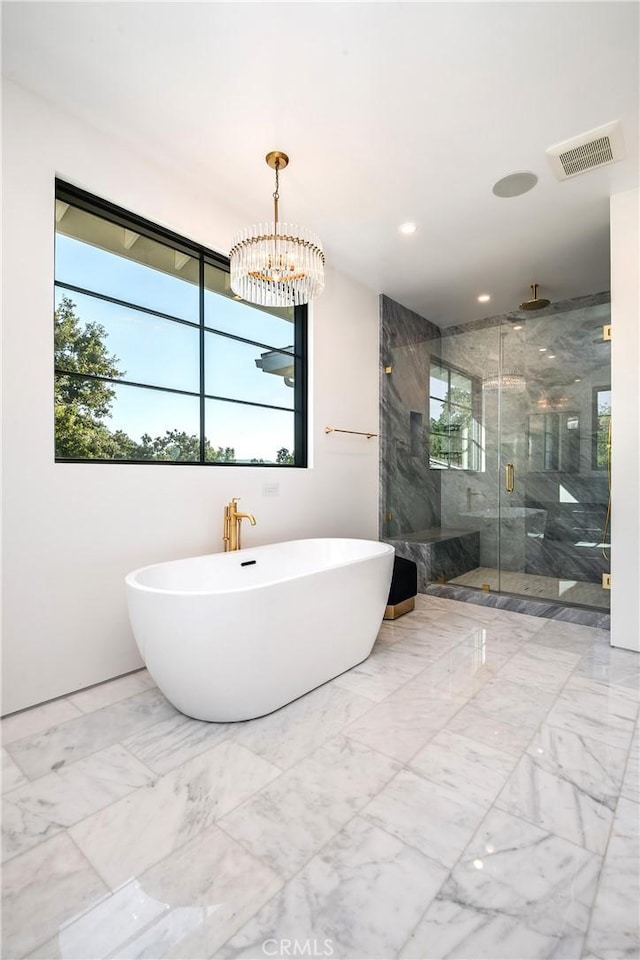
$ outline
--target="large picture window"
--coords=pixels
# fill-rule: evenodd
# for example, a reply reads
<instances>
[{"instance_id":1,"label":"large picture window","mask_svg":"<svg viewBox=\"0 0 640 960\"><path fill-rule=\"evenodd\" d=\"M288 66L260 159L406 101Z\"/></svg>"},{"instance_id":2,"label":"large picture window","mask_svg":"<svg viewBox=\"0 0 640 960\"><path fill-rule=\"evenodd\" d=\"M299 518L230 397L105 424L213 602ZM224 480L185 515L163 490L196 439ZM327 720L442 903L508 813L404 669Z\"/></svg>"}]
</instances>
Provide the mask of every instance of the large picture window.
<instances>
[{"instance_id":1,"label":"large picture window","mask_svg":"<svg viewBox=\"0 0 640 960\"><path fill-rule=\"evenodd\" d=\"M445 363L435 359L431 361L429 392L430 422L429 462L431 469L442 469L479 470L481 461L480 426L478 410L478 389L473 379Z\"/></svg>"},{"instance_id":2,"label":"large picture window","mask_svg":"<svg viewBox=\"0 0 640 960\"><path fill-rule=\"evenodd\" d=\"M228 261L215 253L61 182L56 182L56 214L54 347L55 379L55 455L57 460L306 466L306 307L274 308L256 307L236 298L230 288Z\"/></svg>"}]
</instances>

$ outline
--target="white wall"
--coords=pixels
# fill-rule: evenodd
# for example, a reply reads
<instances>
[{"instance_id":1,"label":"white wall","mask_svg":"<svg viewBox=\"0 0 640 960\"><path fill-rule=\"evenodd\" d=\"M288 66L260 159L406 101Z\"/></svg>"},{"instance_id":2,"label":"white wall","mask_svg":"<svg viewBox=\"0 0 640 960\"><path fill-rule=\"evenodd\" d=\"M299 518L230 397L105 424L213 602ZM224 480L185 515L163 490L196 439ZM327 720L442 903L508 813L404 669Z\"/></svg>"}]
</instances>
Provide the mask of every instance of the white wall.
<instances>
[{"instance_id":1,"label":"white wall","mask_svg":"<svg viewBox=\"0 0 640 960\"><path fill-rule=\"evenodd\" d=\"M244 532L245 546L299 537L336 535L377 538L377 440L324 434L324 425L378 432L378 295L328 268L326 290L311 310L310 470L54 463L53 410L53 290L54 176L58 176L223 253L244 219L193 188L176 173L160 168L122 143L78 122L8 82L4 91L3 347L4 379L4 567L3 714L133 670L141 664L127 622L123 585L125 572L147 563L221 550L222 505L233 496L241 496L243 508L255 514L259 525ZM280 497L263 497L263 484L279 483Z\"/></svg>"},{"instance_id":2,"label":"white wall","mask_svg":"<svg viewBox=\"0 0 640 960\"><path fill-rule=\"evenodd\" d=\"M639 651L640 647L640 337L639 223L640 192L636 190L611 196L611 221L612 390L612 594L611 645Z\"/></svg>"}]
</instances>

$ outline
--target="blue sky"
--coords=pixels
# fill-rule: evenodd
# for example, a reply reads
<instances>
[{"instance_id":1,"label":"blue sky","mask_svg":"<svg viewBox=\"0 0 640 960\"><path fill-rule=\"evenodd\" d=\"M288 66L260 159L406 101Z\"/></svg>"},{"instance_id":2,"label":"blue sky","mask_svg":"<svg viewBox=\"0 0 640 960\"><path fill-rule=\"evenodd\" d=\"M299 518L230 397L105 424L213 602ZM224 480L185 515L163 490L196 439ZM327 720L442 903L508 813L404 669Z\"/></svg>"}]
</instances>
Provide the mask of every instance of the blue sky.
<instances>
[{"instance_id":1,"label":"blue sky","mask_svg":"<svg viewBox=\"0 0 640 960\"><path fill-rule=\"evenodd\" d=\"M69 296L77 306L76 314L82 321L99 323L107 330L106 347L117 358L123 379L183 390L199 390L199 333L198 329L60 288L56 289L56 306L64 296ZM56 280L72 284L198 323L198 290L195 284L58 233L56 237ZM294 392L280 376L265 373L254 365L265 349L207 332L205 339L205 391L217 396L293 408ZM214 446L235 447L237 459L263 458L272 460L281 446L293 450L293 413L207 400L206 405L206 436ZM145 432L155 437L172 428L196 435L199 430L199 401L194 398L123 386L117 388L111 419L107 424L111 429L121 429L137 440ZM292 347L293 323L229 298L207 291L205 295L205 325L279 348Z\"/></svg>"}]
</instances>

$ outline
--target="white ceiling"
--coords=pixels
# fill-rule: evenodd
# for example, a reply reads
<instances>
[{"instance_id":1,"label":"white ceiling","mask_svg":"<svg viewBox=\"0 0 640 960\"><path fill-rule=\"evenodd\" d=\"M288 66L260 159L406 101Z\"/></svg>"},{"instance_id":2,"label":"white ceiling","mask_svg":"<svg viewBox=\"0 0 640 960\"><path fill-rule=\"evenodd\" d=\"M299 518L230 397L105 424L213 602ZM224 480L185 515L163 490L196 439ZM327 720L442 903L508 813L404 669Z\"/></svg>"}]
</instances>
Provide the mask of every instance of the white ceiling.
<instances>
[{"instance_id":1,"label":"white ceiling","mask_svg":"<svg viewBox=\"0 0 640 960\"><path fill-rule=\"evenodd\" d=\"M3 4L3 72L12 79L105 131L118 134L214 197L233 202L240 226L270 217L273 182L263 156L274 147L288 152L292 163L281 178L281 217L312 227L323 240L329 263L443 326L509 310L529 296L529 283L540 282L539 295L555 300L609 289L608 196L638 186L638 2L509 2L214 3L210 2L12 2ZM627 159L560 183L551 175L544 149L615 119L622 120ZM492 193L493 182L511 172L529 170L539 176L538 186L522 197L498 200ZM401 236L396 227L409 219L419 224L415 236ZM489 306L476 303L480 292L493 294Z\"/></svg>"}]
</instances>

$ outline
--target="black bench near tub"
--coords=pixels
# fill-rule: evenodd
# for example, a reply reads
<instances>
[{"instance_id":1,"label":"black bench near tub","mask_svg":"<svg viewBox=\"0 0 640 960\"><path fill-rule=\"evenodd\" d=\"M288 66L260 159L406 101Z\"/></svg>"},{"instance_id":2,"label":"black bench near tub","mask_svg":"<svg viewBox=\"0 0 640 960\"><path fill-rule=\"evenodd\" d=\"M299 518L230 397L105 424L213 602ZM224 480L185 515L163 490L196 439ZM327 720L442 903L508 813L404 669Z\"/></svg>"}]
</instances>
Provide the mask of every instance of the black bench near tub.
<instances>
[{"instance_id":1,"label":"black bench near tub","mask_svg":"<svg viewBox=\"0 0 640 960\"><path fill-rule=\"evenodd\" d=\"M387 604L384 615L385 620L395 619L413 610L415 606L415 599L417 592L417 566L415 562L395 555L391 586Z\"/></svg>"}]
</instances>

